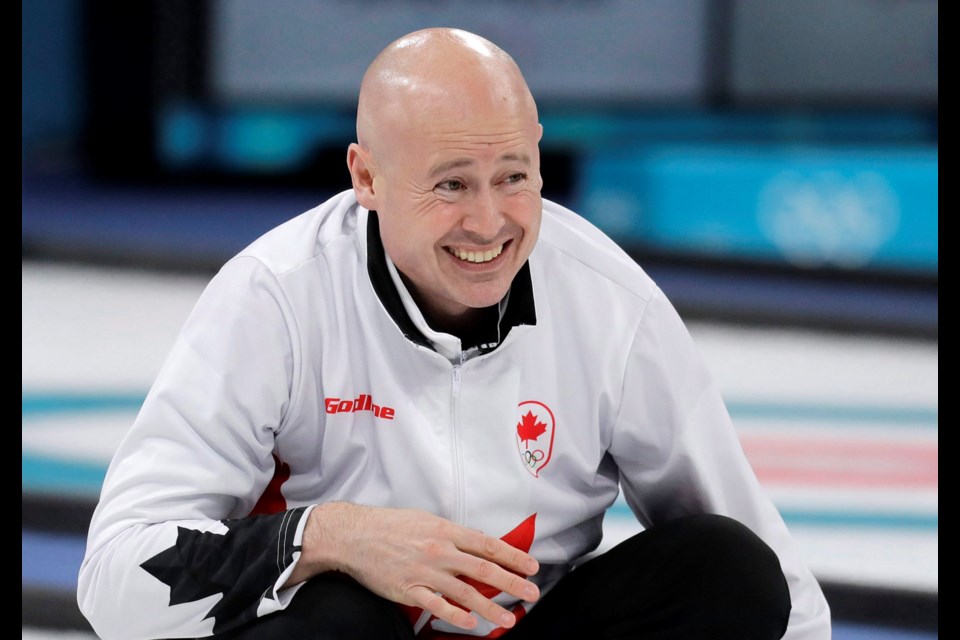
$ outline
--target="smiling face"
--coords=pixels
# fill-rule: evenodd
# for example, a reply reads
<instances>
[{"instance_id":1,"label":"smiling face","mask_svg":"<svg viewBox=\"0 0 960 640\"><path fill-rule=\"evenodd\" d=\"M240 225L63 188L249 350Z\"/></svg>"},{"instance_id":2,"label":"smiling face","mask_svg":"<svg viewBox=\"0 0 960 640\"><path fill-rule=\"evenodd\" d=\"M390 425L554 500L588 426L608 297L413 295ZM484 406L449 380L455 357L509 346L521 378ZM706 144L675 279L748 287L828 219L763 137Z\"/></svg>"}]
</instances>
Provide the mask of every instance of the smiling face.
<instances>
[{"instance_id":1,"label":"smiling face","mask_svg":"<svg viewBox=\"0 0 960 640\"><path fill-rule=\"evenodd\" d=\"M418 63L397 73L396 65L380 71L374 82L365 77L358 120L359 145L351 145L348 160L360 204L378 212L384 248L402 275L426 317L438 328L469 322L471 311L498 303L507 293L516 274L532 252L539 233L542 201L538 143L541 133L534 103L515 65L504 53L485 49L481 38L464 44L462 36L438 41L428 35L426 41L399 47L404 54L415 53Z\"/></svg>"}]
</instances>

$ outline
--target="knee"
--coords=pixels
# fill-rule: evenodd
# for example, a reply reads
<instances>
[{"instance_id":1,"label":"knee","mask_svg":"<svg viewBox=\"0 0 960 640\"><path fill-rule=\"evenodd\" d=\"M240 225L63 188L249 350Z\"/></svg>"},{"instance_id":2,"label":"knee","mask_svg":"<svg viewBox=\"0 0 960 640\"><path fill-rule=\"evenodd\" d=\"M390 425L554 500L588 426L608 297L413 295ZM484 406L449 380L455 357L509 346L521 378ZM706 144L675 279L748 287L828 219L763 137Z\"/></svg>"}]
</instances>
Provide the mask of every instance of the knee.
<instances>
[{"instance_id":1,"label":"knee","mask_svg":"<svg viewBox=\"0 0 960 640\"><path fill-rule=\"evenodd\" d=\"M768 637L780 637L785 630L791 606L788 586L776 553L750 529L733 519L713 514L702 514L679 519L672 524L678 531L674 533L684 539L682 548L705 601L713 602L717 610L735 611L772 631Z\"/></svg>"},{"instance_id":2,"label":"knee","mask_svg":"<svg viewBox=\"0 0 960 640\"><path fill-rule=\"evenodd\" d=\"M718 579L727 576L745 583L745 587L754 586L764 591L786 590L786 583L777 554L758 536L746 526L731 518L712 514L703 514L684 518L688 539L687 552L695 553L706 570L720 573L712 577Z\"/></svg>"}]
</instances>

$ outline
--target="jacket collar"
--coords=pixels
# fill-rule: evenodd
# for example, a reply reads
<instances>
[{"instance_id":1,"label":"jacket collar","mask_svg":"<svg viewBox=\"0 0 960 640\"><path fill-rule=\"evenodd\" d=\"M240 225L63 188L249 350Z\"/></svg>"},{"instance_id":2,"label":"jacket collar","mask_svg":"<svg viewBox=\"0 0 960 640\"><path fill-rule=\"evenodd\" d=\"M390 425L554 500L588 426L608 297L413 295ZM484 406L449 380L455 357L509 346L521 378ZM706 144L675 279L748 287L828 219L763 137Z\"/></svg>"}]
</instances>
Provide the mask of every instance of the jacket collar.
<instances>
[{"instance_id":1,"label":"jacket collar","mask_svg":"<svg viewBox=\"0 0 960 640\"><path fill-rule=\"evenodd\" d=\"M431 329L400 278L395 266L386 254L382 244L377 213L370 210L366 222L367 269L374 290L384 307L406 338L412 342L438 352L452 361L461 354L478 355L495 350L502 343L512 328L523 325L536 325L536 314L529 263L525 263L518 272L507 294L500 303L484 309L481 319L482 325L477 333L471 336L473 344L461 344L460 337L438 332Z\"/></svg>"}]
</instances>

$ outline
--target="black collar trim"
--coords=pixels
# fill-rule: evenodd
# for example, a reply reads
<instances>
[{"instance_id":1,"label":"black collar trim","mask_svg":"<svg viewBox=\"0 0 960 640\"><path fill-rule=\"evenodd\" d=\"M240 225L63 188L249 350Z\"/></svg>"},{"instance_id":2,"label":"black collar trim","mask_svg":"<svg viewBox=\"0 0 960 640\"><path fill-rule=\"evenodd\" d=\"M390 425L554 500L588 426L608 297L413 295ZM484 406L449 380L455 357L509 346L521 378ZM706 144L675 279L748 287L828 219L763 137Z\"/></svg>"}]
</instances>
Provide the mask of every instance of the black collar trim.
<instances>
[{"instance_id":1,"label":"black collar trim","mask_svg":"<svg viewBox=\"0 0 960 640\"><path fill-rule=\"evenodd\" d=\"M393 283L388 268L380 234L377 215L375 211L369 211L367 226L367 261L368 273L375 292L391 317L398 326L406 338L419 345L435 350L432 344L420 331L406 312L400 295Z\"/></svg>"},{"instance_id":2,"label":"black collar trim","mask_svg":"<svg viewBox=\"0 0 960 640\"><path fill-rule=\"evenodd\" d=\"M459 336L463 342L463 350L474 347L484 354L497 348L514 326L536 325L536 313L529 264L527 261L520 269L511 286L507 307L498 325L497 320L500 316L498 304L485 309L483 324L490 329L484 329L471 336ZM430 341L416 326L405 310L402 299L391 278L380 234L377 213L370 210L367 225L367 261L368 273L375 292L389 314L407 339L419 345L436 350Z\"/></svg>"}]
</instances>

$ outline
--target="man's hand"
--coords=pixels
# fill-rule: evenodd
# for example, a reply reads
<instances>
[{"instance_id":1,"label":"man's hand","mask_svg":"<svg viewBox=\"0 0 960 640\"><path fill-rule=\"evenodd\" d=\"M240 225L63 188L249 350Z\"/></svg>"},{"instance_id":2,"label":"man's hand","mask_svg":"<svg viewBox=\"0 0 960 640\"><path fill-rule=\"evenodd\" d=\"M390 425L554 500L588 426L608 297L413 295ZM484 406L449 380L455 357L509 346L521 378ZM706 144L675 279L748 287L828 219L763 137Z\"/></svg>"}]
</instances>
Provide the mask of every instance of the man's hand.
<instances>
[{"instance_id":1,"label":"man's hand","mask_svg":"<svg viewBox=\"0 0 960 640\"><path fill-rule=\"evenodd\" d=\"M533 557L499 539L423 511L359 506L347 503L327 503L313 508L304 532L301 559L287 583L293 585L324 571L338 570L348 574L373 592L393 601L422 608L441 619L462 628L473 628L478 622L468 611L473 611L495 624L509 628L517 622L514 615L484 596L460 577L468 577L526 601L536 601L540 595L537 586L516 574L528 576L538 572L538 564ZM459 604L462 608L448 602L445 598Z\"/></svg>"}]
</instances>

